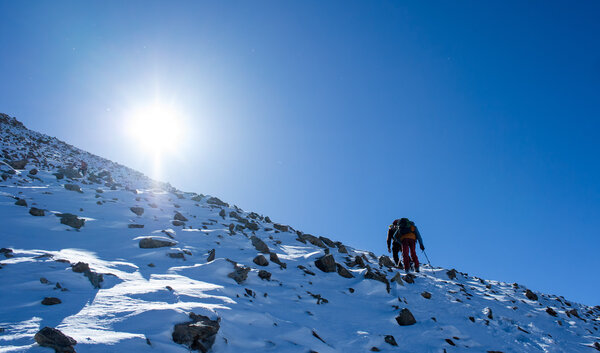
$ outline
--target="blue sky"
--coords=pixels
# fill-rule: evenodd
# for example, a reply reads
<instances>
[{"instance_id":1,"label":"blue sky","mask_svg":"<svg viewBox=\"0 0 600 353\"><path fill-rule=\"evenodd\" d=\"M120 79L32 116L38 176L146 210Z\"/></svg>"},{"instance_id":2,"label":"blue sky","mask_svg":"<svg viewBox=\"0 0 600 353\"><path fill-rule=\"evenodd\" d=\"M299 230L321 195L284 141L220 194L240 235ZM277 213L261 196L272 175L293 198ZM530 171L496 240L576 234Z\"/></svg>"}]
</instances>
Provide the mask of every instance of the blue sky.
<instances>
[{"instance_id":1,"label":"blue sky","mask_svg":"<svg viewBox=\"0 0 600 353\"><path fill-rule=\"evenodd\" d=\"M184 131L173 153L163 155L159 177L184 190L210 194L310 233L328 236L354 246L384 253L387 226L394 218L409 217L419 225L432 263L487 278L519 283L591 305L599 305L597 273L600 265L600 54L600 3L595 1L567 2L377 2L341 1L175 2L16 2L0 1L0 111L17 117L30 128L55 136L79 147L150 174L155 171L154 160L125 129L131 110L157 100L177 108Z\"/></svg>"}]
</instances>

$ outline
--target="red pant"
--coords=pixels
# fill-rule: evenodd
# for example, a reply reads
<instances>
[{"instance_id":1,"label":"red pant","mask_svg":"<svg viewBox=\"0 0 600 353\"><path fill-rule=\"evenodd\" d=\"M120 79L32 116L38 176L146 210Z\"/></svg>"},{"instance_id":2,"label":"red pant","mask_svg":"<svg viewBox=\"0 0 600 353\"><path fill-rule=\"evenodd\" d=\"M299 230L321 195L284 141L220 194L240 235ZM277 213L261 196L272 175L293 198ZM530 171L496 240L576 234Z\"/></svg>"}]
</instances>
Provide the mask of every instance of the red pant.
<instances>
[{"instance_id":1,"label":"red pant","mask_svg":"<svg viewBox=\"0 0 600 353\"><path fill-rule=\"evenodd\" d=\"M419 261L417 256L415 247L416 247L416 239L402 239L402 250L404 265L406 271L410 270L411 257L416 269L419 265ZM409 254L409 249L410 251L410 257Z\"/></svg>"}]
</instances>

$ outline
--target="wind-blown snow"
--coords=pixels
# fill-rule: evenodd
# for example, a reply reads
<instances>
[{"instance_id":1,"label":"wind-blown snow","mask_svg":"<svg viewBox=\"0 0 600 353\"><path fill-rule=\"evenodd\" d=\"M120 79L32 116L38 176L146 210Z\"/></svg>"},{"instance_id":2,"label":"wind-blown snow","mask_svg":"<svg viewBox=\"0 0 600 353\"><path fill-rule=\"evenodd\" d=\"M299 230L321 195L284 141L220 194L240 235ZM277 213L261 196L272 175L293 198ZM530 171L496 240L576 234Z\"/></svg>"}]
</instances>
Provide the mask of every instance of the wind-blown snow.
<instances>
[{"instance_id":1,"label":"wind-blown snow","mask_svg":"<svg viewBox=\"0 0 600 353\"><path fill-rule=\"evenodd\" d=\"M363 277L368 269L348 266L355 256L362 256L369 267L384 273L389 281L399 270L382 267L371 253L345 245L349 253L340 253L338 247L324 248L299 241L296 230L280 231L262 216L245 212L234 206L220 205L208 196L182 192L166 184L154 182L140 173L80 150L5 119L1 125L1 148L6 162L28 157L26 169L13 171L5 162L0 167L7 177L0 184L0 247L13 250L7 256L0 254L0 352L51 352L35 343L32 336L44 326L54 327L77 340L76 351L81 352L187 352L188 348L173 342L171 335L175 324L187 321L189 312L220 319L221 326L212 350L216 352L366 352L374 347L385 352L592 352L594 342L600 341L600 309L570 302L561 297L537 293L538 301L526 299L524 286L485 280L458 273L456 279L449 279L444 269L425 267L412 284L391 282L389 294L384 283ZM90 173L110 172L110 177L93 182L89 178L57 179L53 172L81 159L87 161ZM287 267L283 268L269 260L267 267L257 266L252 260L259 254L250 241L252 235L259 236ZM355 278L343 278L335 272L325 274L313 264L326 250L333 255L337 263L347 268ZM86 262L92 271L104 276L100 288L95 288L84 274L72 271L72 264ZM56 214L72 213L86 221L80 230L61 223ZM139 240L145 237L174 242L173 246L147 249L139 248ZM253 268L240 285L227 275L235 269L232 262ZM418 322L411 326L399 326L395 319L402 308L409 308ZM43 297L58 297L63 303L50 306L41 305ZM183 227L172 224L176 211L188 219ZM258 270L266 270L273 274L270 281L259 279ZM29 207L45 209L45 216L31 216ZM393 335L399 346L395 347L383 341L386 335ZM259 227L252 231L237 219L246 219ZM80 185L82 193L65 189L67 183ZM145 208L140 217L129 209L135 206ZM215 260L206 262L210 249L215 249ZM16 199L25 199L28 207L15 205ZM556 318L546 312L548 306L557 312ZM35 176L28 173L34 167L40 170ZM430 292L431 300L422 296L422 292ZM316 274L307 274L299 265ZM134 223L144 228L129 228Z\"/></svg>"}]
</instances>

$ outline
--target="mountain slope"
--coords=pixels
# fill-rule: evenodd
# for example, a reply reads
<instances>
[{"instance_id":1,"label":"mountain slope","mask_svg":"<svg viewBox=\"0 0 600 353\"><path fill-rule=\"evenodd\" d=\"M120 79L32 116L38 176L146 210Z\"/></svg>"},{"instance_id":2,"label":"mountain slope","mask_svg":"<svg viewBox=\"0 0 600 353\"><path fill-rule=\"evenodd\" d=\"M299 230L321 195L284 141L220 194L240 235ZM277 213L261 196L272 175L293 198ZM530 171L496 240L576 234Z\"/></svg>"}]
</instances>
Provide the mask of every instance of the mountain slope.
<instances>
[{"instance_id":1,"label":"mountain slope","mask_svg":"<svg viewBox=\"0 0 600 353\"><path fill-rule=\"evenodd\" d=\"M600 349L600 308L569 302L561 297L531 292L522 286L474 278L466 274L427 267L415 277L398 276L398 270L386 267L387 259L343 244L306 234L252 212L247 212L213 197L179 191L168 184L157 183L138 172L80 150L54 138L27 129L12 117L0 115L2 162L0 188L0 268L0 352L52 352L35 343L34 335L48 325L75 339L77 352L187 352L188 345L174 342L173 332L196 335L193 327L218 330L215 336L205 332L188 340L194 349L218 352L362 352L367 351L434 352L590 352ZM396 319L406 307L414 316L416 324L401 326ZM68 165L79 165L80 160L85 160L90 167L85 178ZM44 298L58 298L59 304L43 305ZM192 312L207 319L187 316Z\"/></svg>"}]
</instances>

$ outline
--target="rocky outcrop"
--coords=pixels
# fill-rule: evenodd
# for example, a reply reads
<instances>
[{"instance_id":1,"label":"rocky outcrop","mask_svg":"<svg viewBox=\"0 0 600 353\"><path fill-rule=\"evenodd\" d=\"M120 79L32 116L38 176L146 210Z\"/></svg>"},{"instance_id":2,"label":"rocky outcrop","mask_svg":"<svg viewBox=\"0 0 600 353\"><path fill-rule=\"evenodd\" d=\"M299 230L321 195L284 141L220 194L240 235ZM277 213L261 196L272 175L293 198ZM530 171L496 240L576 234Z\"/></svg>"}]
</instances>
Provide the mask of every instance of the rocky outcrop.
<instances>
[{"instance_id":1,"label":"rocky outcrop","mask_svg":"<svg viewBox=\"0 0 600 353\"><path fill-rule=\"evenodd\" d=\"M339 264L336 264L337 272L341 277L348 278L354 278L354 277L351 272L346 269L346 268Z\"/></svg>"},{"instance_id":2,"label":"rocky outcrop","mask_svg":"<svg viewBox=\"0 0 600 353\"><path fill-rule=\"evenodd\" d=\"M229 204L224 202L219 199L215 197L210 197L210 198L206 200L207 204L219 206L224 207L229 207Z\"/></svg>"},{"instance_id":3,"label":"rocky outcrop","mask_svg":"<svg viewBox=\"0 0 600 353\"><path fill-rule=\"evenodd\" d=\"M91 270L88 264L83 262L79 262L74 265L72 265L72 271L78 273L82 273L87 277L94 288L100 288L101 284L103 281L103 275L95 272Z\"/></svg>"},{"instance_id":4,"label":"rocky outcrop","mask_svg":"<svg viewBox=\"0 0 600 353\"><path fill-rule=\"evenodd\" d=\"M33 216L45 216L45 211L43 209L39 209L35 207L31 207L29 211L29 213Z\"/></svg>"},{"instance_id":5,"label":"rocky outcrop","mask_svg":"<svg viewBox=\"0 0 600 353\"><path fill-rule=\"evenodd\" d=\"M28 207L26 206L28 206L26 200L24 199L19 198L15 203L15 205L20 206Z\"/></svg>"},{"instance_id":6,"label":"rocky outcrop","mask_svg":"<svg viewBox=\"0 0 600 353\"><path fill-rule=\"evenodd\" d=\"M456 279L457 273L458 272L454 269L452 269L446 272L446 273L449 279L453 280Z\"/></svg>"},{"instance_id":7,"label":"rocky outcrop","mask_svg":"<svg viewBox=\"0 0 600 353\"><path fill-rule=\"evenodd\" d=\"M319 238L323 243L329 247L334 248L336 247L335 243L333 241L326 237L320 236Z\"/></svg>"},{"instance_id":8,"label":"rocky outcrop","mask_svg":"<svg viewBox=\"0 0 600 353\"><path fill-rule=\"evenodd\" d=\"M73 346L77 344L77 341L71 337L67 336L60 331L54 328L49 327L45 327L37 332L34 337L35 340L40 346L54 349L56 353L75 353Z\"/></svg>"},{"instance_id":9,"label":"rocky outcrop","mask_svg":"<svg viewBox=\"0 0 600 353\"><path fill-rule=\"evenodd\" d=\"M388 280L385 274L379 272L379 271L368 268L367 271L364 276L365 279L370 279L382 282L382 283L386 284L386 289L389 294L390 290L390 285Z\"/></svg>"},{"instance_id":10,"label":"rocky outcrop","mask_svg":"<svg viewBox=\"0 0 600 353\"><path fill-rule=\"evenodd\" d=\"M381 255L378 260L380 266L384 266L390 268L391 268L395 266L394 262L387 256L385 255Z\"/></svg>"},{"instance_id":11,"label":"rocky outcrop","mask_svg":"<svg viewBox=\"0 0 600 353\"><path fill-rule=\"evenodd\" d=\"M259 270L258 277L264 280L270 280L271 276L271 273L265 270Z\"/></svg>"},{"instance_id":12,"label":"rocky outcrop","mask_svg":"<svg viewBox=\"0 0 600 353\"><path fill-rule=\"evenodd\" d=\"M260 266L268 266L269 263L266 258L262 255L257 255L253 260L254 263Z\"/></svg>"},{"instance_id":13,"label":"rocky outcrop","mask_svg":"<svg viewBox=\"0 0 600 353\"><path fill-rule=\"evenodd\" d=\"M65 213L61 214L56 214L56 216L60 218L60 223L74 228L79 229L84 226L85 222L85 220L80 218L77 216L73 214L68 213Z\"/></svg>"},{"instance_id":14,"label":"rocky outcrop","mask_svg":"<svg viewBox=\"0 0 600 353\"><path fill-rule=\"evenodd\" d=\"M270 261L274 263L279 265L280 267L284 269L287 268L287 264L283 262L281 262L277 254L273 252L271 252L270 255Z\"/></svg>"},{"instance_id":15,"label":"rocky outcrop","mask_svg":"<svg viewBox=\"0 0 600 353\"><path fill-rule=\"evenodd\" d=\"M205 353L209 351L214 343L217 334L220 328L219 319L213 320L205 316L191 313L189 315L191 321L186 322L175 325L174 330L172 334L172 338L174 342L185 345L189 349Z\"/></svg>"},{"instance_id":16,"label":"rocky outcrop","mask_svg":"<svg viewBox=\"0 0 600 353\"><path fill-rule=\"evenodd\" d=\"M240 284L244 282L246 280L251 269L249 267L241 266L237 265L234 265L234 271L228 274L228 276L236 281L236 283Z\"/></svg>"},{"instance_id":17,"label":"rocky outcrop","mask_svg":"<svg viewBox=\"0 0 600 353\"><path fill-rule=\"evenodd\" d=\"M262 253L268 254L270 251L266 243L259 238L253 235L250 239L252 243L256 250Z\"/></svg>"},{"instance_id":18,"label":"rocky outcrop","mask_svg":"<svg viewBox=\"0 0 600 353\"><path fill-rule=\"evenodd\" d=\"M530 290L528 288L525 293L525 296L530 300L536 301L538 300L538 296Z\"/></svg>"},{"instance_id":19,"label":"rocky outcrop","mask_svg":"<svg viewBox=\"0 0 600 353\"><path fill-rule=\"evenodd\" d=\"M151 248L170 247L176 245L176 244L177 243L166 240L158 239L147 237L148 238L144 238L140 239L139 243L139 247L142 248L146 249Z\"/></svg>"},{"instance_id":20,"label":"rocky outcrop","mask_svg":"<svg viewBox=\"0 0 600 353\"><path fill-rule=\"evenodd\" d=\"M9 165L13 168L19 170L25 169L26 165L27 165L28 161L27 159L23 159L21 160L13 160L8 162Z\"/></svg>"},{"instance_id":21,"label":"rocky outcrop","mask_svg":"<svg viewBox=\"0 0 600 353\"><path fill-rule=\"evenodd\" d=\"M337 270L336 263L334 258L332 254L328 254L326 255L321 257L314 262L315 266L319 269L324 272L334 272Z\"/></svg>"},{"instance_id":22,"label":"rocky outcrop","mask_svg":"<svg viewBox=\"0 0 600 353\"><path fill-rule=\"evenodd\" d=\"M83 193L83 192L80 186L75 184L65 184L64 187L66 190L73 191L81 193Z\"/></svg>"},{"instance_id":23,"label":"rocky outcrop","mask_svg":"<svg viewBox=\"0 0 600 353\"><path fill-rule=\"evenodd\" d=\"M215 258L215 253L216 253L215 249L211 249L209 252L207 259L207 262L210 262L214 260Z\"/></svg>"}]
</instances>

